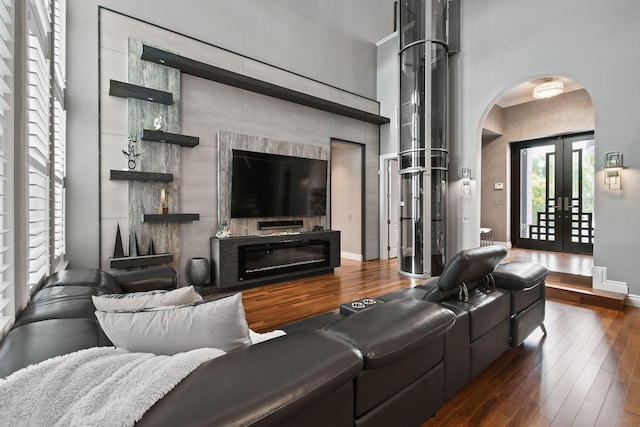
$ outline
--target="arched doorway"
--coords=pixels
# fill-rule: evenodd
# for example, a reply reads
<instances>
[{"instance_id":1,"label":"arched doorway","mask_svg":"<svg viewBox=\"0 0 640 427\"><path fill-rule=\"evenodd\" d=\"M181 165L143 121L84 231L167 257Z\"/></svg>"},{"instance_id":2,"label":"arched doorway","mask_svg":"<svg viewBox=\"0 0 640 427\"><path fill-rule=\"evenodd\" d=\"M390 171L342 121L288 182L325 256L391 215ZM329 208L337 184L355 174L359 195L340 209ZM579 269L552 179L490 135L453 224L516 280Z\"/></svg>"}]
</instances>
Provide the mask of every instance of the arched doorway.
<instances>
[{"instance_id":1,"label":"arched doorway","mask_svg":"<svg viewBox=\"0 0 640 427\"><path fill-rule=\"evenodd\" d=\"M533 146L546 140L571 139L569 135L594 135L595 120L593 104L586 89L569 78L561 76L538 76L507 88L487 109L488 113L482 127L481 214L481 227L491 229L494 241L510 246L517 246L523 244L523 236L530 237L534 234L538 245L543 239L549 243L549 236L560 229L552 219L546 216L549 212L560 213L566 209L571 224L572 195L570 189L561 195L555 186L559 183L558 171L564 174L564 169L556 168L559 157L545 153L533 163L528 161L516 162L512 152L518 144ZM564 83L564 92L552 98L534 99L532 95L534 87L549 78ZM576 146L568 148L567 161L570 165L574 158L573 152ZM568 244L566 251L580 252ZM539 249L554 250L565 250L546 246ZM554 235L550 238L554 240L560 239Z\"/></svg>"}]
</instances>

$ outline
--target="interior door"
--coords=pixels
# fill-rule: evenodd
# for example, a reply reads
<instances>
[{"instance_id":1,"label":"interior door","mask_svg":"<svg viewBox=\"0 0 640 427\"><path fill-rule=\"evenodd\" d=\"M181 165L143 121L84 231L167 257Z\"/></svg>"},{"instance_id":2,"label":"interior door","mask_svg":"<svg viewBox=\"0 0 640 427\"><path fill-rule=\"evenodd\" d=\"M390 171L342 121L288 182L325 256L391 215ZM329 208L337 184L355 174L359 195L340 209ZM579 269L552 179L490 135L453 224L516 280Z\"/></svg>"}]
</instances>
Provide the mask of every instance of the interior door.
<instances>
[{"instance_id":1,"label":"interior door","mask_svg":"<svg viewBox=\"0 0 640 427\"><path fill-rule=\"evenodd\" d=\"M595 172L594 161L595 142L593 132L575 135L522 142L512 144L512 245L516 247L555 251L592 254L593 248L594 220L593 216L594 198L594 178Z\"/></svg>"}]
</instances>

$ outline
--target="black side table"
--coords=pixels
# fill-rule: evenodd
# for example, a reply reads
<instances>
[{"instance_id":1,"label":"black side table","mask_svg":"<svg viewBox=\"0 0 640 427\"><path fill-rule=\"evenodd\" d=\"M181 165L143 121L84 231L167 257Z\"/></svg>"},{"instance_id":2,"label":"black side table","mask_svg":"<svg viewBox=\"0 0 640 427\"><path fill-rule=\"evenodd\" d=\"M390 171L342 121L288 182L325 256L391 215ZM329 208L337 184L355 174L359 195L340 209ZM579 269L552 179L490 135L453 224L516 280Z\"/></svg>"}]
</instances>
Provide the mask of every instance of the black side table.
<instances>
[{"instance_id":1,"label":"black side table","mask_svg":"<svg viewBox=\"0 0 640 427\"><path fill-rule=\"evenodd\" d=\"M345 303L340 306L340 313L347 316L367 309L383 303L385 302L374 298L363 298L351 302Z\"/></svg>"}]
</instances>

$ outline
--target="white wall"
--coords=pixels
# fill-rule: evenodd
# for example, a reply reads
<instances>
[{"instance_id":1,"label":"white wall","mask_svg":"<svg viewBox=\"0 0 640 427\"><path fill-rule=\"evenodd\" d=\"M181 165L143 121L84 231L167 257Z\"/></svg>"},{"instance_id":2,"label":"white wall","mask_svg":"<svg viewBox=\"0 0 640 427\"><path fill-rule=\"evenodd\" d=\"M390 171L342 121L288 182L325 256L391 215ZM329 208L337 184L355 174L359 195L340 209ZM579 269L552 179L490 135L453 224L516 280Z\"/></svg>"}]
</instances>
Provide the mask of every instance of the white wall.
<instances>
[{"instance_id":1,"label":"white wall","mask_svg":"<svg viewBox=\"0 0 640 427\"><path fill-rule=\"evenodd\" d=\"M453 122L455 139L452 146L451 171L467 164L479 171L481 140L481 127L488 110L503 91L534 76L550 74L560 74L571 78L583 85L591 96L595 112L596 152L596 170L603 166L604 152L618 150L624 152L623 191L610 191L604 186L601 172L596 177L595 213L598 232L594 247L594 265L607 267L609 279L628 283L630 294L640 295L640 287L636 265L640 242L637 236L640 231L640 139L640 80L636 77L640 65L640 57L635 50L626 47L640 36L636 18L640 15L640 3L635 0L620 0L614 3L591 0L540 1L520 0L486 0L481 2L466 2L462 3L461 34L462 51L454 66L457 81L454 85L454 102L458 107ZM449 253L478 244L479 210L479 197L477 193L470 200L451 200L449 213L453 218L449 239ZM471 224L462 224L455 219L466 213L472 217Z\"/></svg>"},{"instance_id":2,"label":"white wall","mask_svg":"<svg viewBox=\"0 0 640 427\"><path fill-rule=\"evenodd\" d=\"M67 200L67 252L71 267L97 267L99 263L99 192L98 107L99 103L98 36L99 5L293 72L359 95L375 98L376 82L375 78L376 50L375 42L393 31L392 12L390 0L359 0L346 3L336 0L309 3L293 0L235 1L183 0L67 0L68 43L67 68L68 82L67 99L68 129ZM367 186L377 191L377 146L368 151L369 158L375 151L375 159L367 164ZM369 216L377 212L377 199L366 204ZM377 239L366 252L377 253ZM377 236L377 218L370 232Z\"/></svg>"},{"instance_id":3,"label":"white wall","mask_svg":"<svg viewBox=\"0 0 640 427\"><path fill-rule=\"evenodd\" d=\"M397 153L398 147L397 107L399 99L399 80L398 37L398 32L394 33L377 43L377 99L380 103L380 114L391 119L391 123L380 126L380 154L387 154Z\"/></svg>"},{"instance_id":4,"label":"white wall","mask_svg":"<svg viewBox=\"0 0 640 427\"><path fill-rule=\"evenodd\" d=\"M331 144L331 229L341 230L341 248L342 256L351 259L362 260L362 147L357 144L334 141Z\"/></svg>"}]
</instances>

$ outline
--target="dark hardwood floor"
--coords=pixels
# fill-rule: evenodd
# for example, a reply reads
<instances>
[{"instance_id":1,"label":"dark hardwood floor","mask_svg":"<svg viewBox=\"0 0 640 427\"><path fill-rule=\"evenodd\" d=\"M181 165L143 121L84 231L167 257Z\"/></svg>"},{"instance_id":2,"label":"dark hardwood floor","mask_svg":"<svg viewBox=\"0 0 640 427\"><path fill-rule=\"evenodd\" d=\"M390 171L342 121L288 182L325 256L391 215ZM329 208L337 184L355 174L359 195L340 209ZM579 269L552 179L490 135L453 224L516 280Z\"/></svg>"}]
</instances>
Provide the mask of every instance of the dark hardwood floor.
<instances>
[{"instance_id":1,"label":"dark hardwood floor","mask_svg":"<svg viewBox=\"0 0 640 427\"><path fill-rule=\"evenodd\" d=\"M424 427L447 426L640 426L640 309L627 307L620 311L549 299L546 305L546 325L548 334L545 338L538 329L519 348L508 350L484 372L441 408L434 417L425 423ZM420 282L398 275L396 260L361 262L342 260L342 265L334 273L278 284L267 285L243 291L243 301L250 328L260 332L265 332L306 317L336 309L342 303L367 296L376 296L398 289L414 286Z\"/></svg>"}]
</instances>

